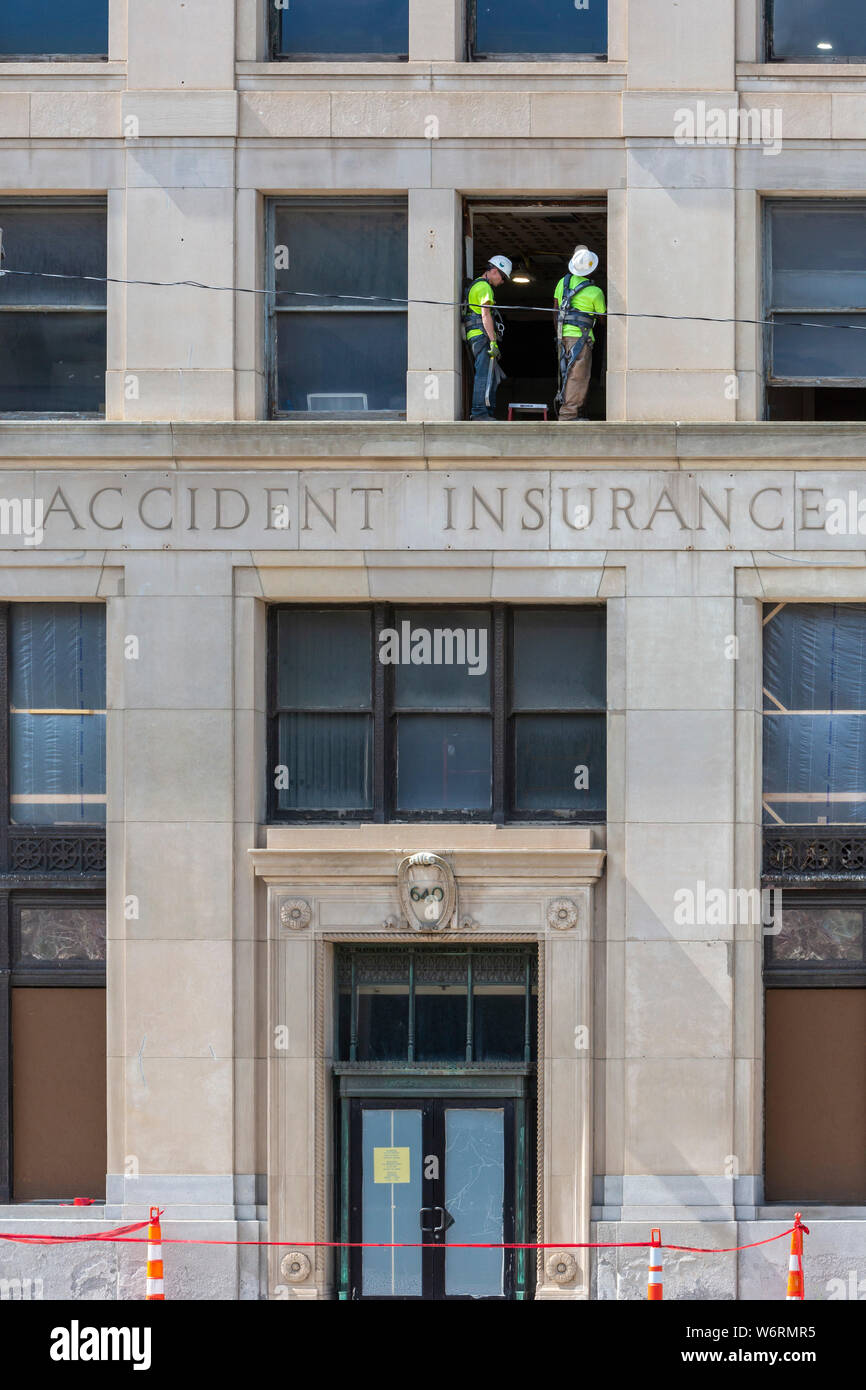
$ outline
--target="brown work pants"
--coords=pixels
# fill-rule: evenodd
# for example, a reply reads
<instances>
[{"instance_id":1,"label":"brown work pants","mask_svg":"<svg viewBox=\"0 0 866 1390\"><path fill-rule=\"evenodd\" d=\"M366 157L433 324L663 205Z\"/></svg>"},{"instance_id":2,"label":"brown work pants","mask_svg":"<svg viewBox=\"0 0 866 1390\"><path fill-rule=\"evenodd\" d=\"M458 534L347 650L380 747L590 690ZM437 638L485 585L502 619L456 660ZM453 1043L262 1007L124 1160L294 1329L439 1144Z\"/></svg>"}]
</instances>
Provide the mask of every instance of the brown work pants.
<instances>
[{"instance_id":1,"label":"brown work pants","mask_svg":"<svg viewBox=\"0 0 866 1390\"><path fill-rule=\"evenodd\" d=\"M588 394L592 362L592 344L587 342L576 361L568 371L558 418L562 421L576 420ZM570 354L574 342L579 340L566 340Z\"/></svg>"}]
</instances>

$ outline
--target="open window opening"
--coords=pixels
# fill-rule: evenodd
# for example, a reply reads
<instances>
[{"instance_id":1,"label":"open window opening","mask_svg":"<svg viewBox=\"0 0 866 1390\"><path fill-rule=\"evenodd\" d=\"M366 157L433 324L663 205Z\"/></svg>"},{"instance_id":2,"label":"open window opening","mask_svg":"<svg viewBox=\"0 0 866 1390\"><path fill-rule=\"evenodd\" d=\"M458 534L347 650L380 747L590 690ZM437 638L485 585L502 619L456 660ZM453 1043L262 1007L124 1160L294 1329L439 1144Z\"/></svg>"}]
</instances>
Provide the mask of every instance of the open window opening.
<instances>
[{"instance_id":1,"label":"open window opening","mask_svg":"<svg viewBox=\"0 0 866 1390\"><path fill-rule=\"evenodd\" d=\"M770 199L765 207L765 361L766 417L771 420L858 421L866 419L866 207L863 199Z\"/></svg>"},{"instance_id":2,"label":"open window opening","mask_svg":"<svg viewBox=\"0 0 866 1390\"><path fill-rule=\"evenodd\" d=\"M504 255L513 262L513 280L497 289L495 297L505 324L501 363L506 375L498 391L496 417L507 420L510 407L529 404L547 407L548 419L555 419L554 401L558 388L558 358L554 293L578 244L584 244L597 254L600 261L591 279L607 295L607 205L604 196L567 200L467 200L464 205L465 288L484 271L491 256ZM603 420L606 416L605 365L606 325L602 317L596 324L591 379L584 412L590 419ZM464 416L469 414L473 375L469 351L464 354ZM540 411L533 414L514 410L514 418L543 418Z\"/></svg>"}]
</instances>

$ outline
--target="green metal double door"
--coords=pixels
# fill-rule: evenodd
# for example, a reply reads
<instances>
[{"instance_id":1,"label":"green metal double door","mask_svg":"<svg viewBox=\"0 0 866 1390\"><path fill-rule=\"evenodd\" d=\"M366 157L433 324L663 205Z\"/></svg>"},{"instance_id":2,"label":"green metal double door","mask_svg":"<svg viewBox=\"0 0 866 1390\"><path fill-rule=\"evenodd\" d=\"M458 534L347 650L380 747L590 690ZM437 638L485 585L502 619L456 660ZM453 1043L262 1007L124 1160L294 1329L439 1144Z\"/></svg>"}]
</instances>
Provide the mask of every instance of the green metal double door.
<instances>
[{"instance_id":1,"label":"green metal double door","mask_svg":"<svg viewBox=\"0 0 866 1390\"><path fill-rule=\"evenodd\" d=\"M527 1240L526 1201L526 1105L522 1096L487 1096L466 1093L420 1098L403 1096L345 1097L343 1104L343 1125L346 1156L342 1226L349 1245L343 1257L342 1297L354 1300L505 1300L526 1297L527 1251L511 1248Z\"/></svg>"}]
</instances>

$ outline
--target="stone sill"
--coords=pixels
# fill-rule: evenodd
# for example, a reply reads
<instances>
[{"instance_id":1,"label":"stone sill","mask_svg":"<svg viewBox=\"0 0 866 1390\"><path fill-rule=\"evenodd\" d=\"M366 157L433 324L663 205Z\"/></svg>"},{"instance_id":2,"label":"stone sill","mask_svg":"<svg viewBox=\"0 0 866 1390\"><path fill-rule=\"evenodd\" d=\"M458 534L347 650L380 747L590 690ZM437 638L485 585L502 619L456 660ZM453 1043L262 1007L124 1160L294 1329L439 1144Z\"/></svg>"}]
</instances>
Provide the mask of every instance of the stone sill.
<instances>
[{"instance_id":1,"label":"stone sill","mask_svg":"<svg viewBox=\"0 0 866 1390\"><path fill-rule=\"evenodd\" d=\"M804 78L822 81L822 85L828 79L854 80L866 78L866 63L825 63L773 62L775 63L736 63L736 77L756 77L764 79L778 79L783 81L789 78Z\"/></svg>"},{"instance_id":2,"label":"stone sill","mask_svg":"<svg viewBox=\"0 0 866 1390\"><path fill-rule=\"evenodd\" d=\"M627 71L627 63L600 60L570 61L542 60L535 62L512 61L502 62L413 61L349 62L336 61L294 62L289 60L264 62L240 61L235 64L238 78L326 78L381 77L389 83L399 78L492 76L547 77L601 76L608 75L624 76Z\"/></svg>"},{"instance_id":3,"label":"stone sill","mask_svg":"<svg viewBox=\"0 0 866 1390\"><path fill-rule=\"evenodd\" d=\"M336 468L348 464L386 469L468 466L478 468L603 466L607 468L662 467L674 470L725 464L745 470L805 463L821 469L866 460L866 426L859 422L828 424L749 422L597 422L569 430L554 422L500 422L482 427L463 421L440 423L231 421L208 423L65 421L0 421L0 467L30 469L43 462L52 468L89 466L118 461L141 468L184 469L205 466L280 468L298 466Z\"/></svg>"}]
</instances>

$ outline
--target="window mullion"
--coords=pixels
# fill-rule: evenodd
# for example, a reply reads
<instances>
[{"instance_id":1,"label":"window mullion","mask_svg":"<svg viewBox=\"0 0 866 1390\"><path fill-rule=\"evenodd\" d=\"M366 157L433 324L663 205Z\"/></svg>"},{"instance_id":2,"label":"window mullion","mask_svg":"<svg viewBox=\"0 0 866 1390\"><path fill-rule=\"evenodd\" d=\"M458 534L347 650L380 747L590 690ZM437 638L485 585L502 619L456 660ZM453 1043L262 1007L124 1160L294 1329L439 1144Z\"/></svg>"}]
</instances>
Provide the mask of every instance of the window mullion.
<instances>
[{"instance_id":1,"label":"window mullion","mask_svg":"<svg viewBox=\"0 0 866 1390\"><path fill-rule=\"evenodd\" d=\"M492 734L493 741L492 758L492 798L494 823L504 823L506 811L506 770L507 712L506 629L507 617L504 608L498 606L492 612L493 645Z\"/></svg>"},{"instance_id":2,"label":"window mullion","mask_svg":"<svg viewBox=\"0 0 866 1390\"><path fill-rule=\"evenodd\" d=\"M388 745L388 716L386 702L390 692L387 686L387 667L379 658L378 634L388 623L386 605L375 605L373 612L373 626L371 660L373 664L372 677L373 699L373 820L378 823L384 823L388 809L387 802L389 750Z\"/></svg>"}]
</instances>

